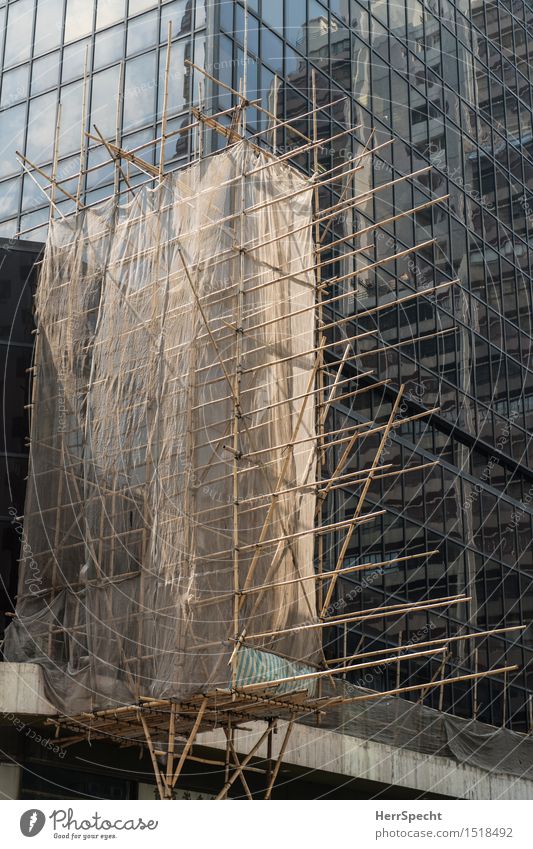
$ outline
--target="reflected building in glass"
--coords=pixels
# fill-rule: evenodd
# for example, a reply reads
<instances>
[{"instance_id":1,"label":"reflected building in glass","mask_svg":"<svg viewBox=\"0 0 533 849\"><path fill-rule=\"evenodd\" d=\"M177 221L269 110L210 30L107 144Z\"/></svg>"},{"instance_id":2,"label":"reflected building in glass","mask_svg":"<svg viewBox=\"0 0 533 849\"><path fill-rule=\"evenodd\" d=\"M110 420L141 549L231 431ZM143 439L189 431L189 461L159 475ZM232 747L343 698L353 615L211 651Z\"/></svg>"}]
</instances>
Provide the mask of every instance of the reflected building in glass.
<instances>
[{"instance_id":1,"label":"reflected building in glass","mask_svg":"<svg viewBox=\"0 0 533 849\"><path fill-rule=\"evenodd\" d=\"M387 508L387 514L354 532L346 563L381 561L438 548L433 558L371 569L360 578L338 581L336 610L345 612L466 592L471 601L442 611L378 620L338 633L327 649L331 658L461 634L530 623L533 610L533 391L532 332L533 136L532 129L533 3L518 0L248 0L247 95L285 120L311 111L314 80L319 107L318 132L323 139L356 128L320 150L319 165L328 170L369 146L394 140L352 177L362 200L329 233L325 245L354 232L353 238L324 250L332 277L361 268L353 296L326 310L325 321L342 320L345 336L372 329L375 336L358 344L366 370L374 368L373 382L390 378L391 386L372 389L346 406L338 402L331 417L332 430L352 421L387 420L398 384L405 383L404 417L438 407L432 416L395 429L382 462L403 466L440 461L434 469L381 479L369 490L369 500ZM0 4L4 27L0 112L0 235L42 240L48 215L47 201L29 176L22 175L14 154L17 149L50 172L56 112L61 99L60 175L67 179L79 172L84 63L88 62L88 130L95 125L108 138L117 135L130 150L159 136L168 21L173 21L169 129L189 124L193 101L216 113L236 102L231 93L204 80L183 61L190 59L238 91L244 68L244 7L241 2L192 0L16 0ZM379 669L354 682L380 689L419 683L443 672L452 676L517 663L521 670L506 681L483 680L476 691L464 683L425 693L426 704L520 731L533 730L533 635L529 629L483 640L452 642L444 663L412 661ZM113 168L89 173L80 192L90 204L113 193ZM460 284L352 321L352 315L457 277ZM327 502L328 521L350 518L357 495L348 489L334 491ZM194 155L194 135L171 138L164 158L170 167L178 167ZM301 145L299 133L313 134L309 116L277 130L276 143L280 150ZM249 107L246 126L265 146L274 143L263 113ZM372 462L377 444L360 442L349 468L366 468ZM344 189L341 179L320 192L324 207L336 202ZM425 248L374 269L372 263L424 241ZM343 538L327 537L326 567L334 567ZM440 195L448 199L414 215L398 215ZM103 158L101 146L86 154L89 169ZM314 166L307 152L295 162L305 172ZM420 343L417 337L448 329L454 332ZM142 155L156 164L158 151L147 147ZM65 214L73 209L67 197L57 204ZM416 172L415 178L389 186L397 177ZM63 186L76 194L76 177ZM386 218L390 222L374 231L367 229ZM341 252L362 251L348 260Z\"/></svg>"}]
</instances>

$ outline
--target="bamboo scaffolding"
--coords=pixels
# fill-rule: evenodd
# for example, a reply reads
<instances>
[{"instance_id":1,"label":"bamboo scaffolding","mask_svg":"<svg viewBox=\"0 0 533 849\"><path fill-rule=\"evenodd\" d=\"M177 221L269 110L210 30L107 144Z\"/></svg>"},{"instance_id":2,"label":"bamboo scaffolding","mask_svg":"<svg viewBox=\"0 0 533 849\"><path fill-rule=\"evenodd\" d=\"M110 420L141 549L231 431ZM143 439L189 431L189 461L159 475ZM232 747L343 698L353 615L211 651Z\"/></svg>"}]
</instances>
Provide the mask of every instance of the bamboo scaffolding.
<instances>
[{"instance_id":1,"label":"bamboo scaffolding","mask_svg":"<svg viewBox=\"0 0 533 849\"><path fill-rule=\"evenodd\" d=\"M504 702L513 666L479 672L477 647L474 674L444 678L450 644L521 632L525 626L495 629L401 645L395 647L366 651L348 652L348 636L362 623L393 617L402 620L432 611L439 617L449 608L472 600L463 594L382 605L348 613L337 613L347 602L331 605L338 579L433 557L438 549L344 566L355 527L378 520L387 510L362 511L372 482L434 468L438 460L395 469L381 458L394 429L439 412L439 406L406 417L399 414L405 385L401 385L385 423L367 421L328 428L325 423L332 407L391 384L371 370L346 375L348 365L368 357L456 333L455 327L385 344L376 328L333 340L344 325L447 291L460 280L447 281L356 312L350 309L331 319L334 307L357 297L356 278L436 244L433 238L412 246L395 243L395 252L371 262L375 243L357 247L362 236L445 202L449 196L435 197L352 232L350 213L380 193L430 172L427 166L356 194L356 176L392 139L376 145L372 130L364 144L355 136L360 127L349 127L319 139L318 114L346 100L344 96L318 107L315 71L311 72L312 109L289 120L263 107L260 100L247 100L248 19L245 1L244 67L237 91L187 59L185 64L238 99L235 106L207 116L202 79L199 105L190 107L194 121L168 133L168 112L172 25L168 26L160 137L128 151L121 147L121 97L124 69L121 65L114 143L86 131L86 69L78 190L74 197L56 179L60 116L56 128L51 176L21 155L22 167L45 193L32 171L49 182L51 211L59 211L54 199L59 191L80 209L83 178L103 164L114 163L114 199L120 197L120 179L135 196L129 166L148 177L138 185L161 185L165 175L165 145L170 136L199 133L192 146L199 160L205 161L204 134L211 128L231 146L243 143L266 159L221 184L231 190L232 207L219 210L214 203L193 230L165 239L166 248L176 248L179 264L156 281L166 287L184 280L194 303L168 310L153 295L149 329L139 305L150 291L141 287L126 300L135 319L120 335L125 348L138 332L149 331L150 351L141 364L124 360L124 378L146 369L158 370L158 387L142 443L119 449L125 456L145 451L147 479L157 474L158 486L182 480L179 453L170 456L169 470L160 475L156 460L157 426L167 426L186 400L188 449L184 507L177 520L188 522L188 535L179 556L192 559L200 577L217 573L216 588L187 600L187 614L162 603L157 610L159 629L175 629L204 667L207 685L186 703L141 696L142 662L168 652L145 639L147 544L151 530L164 533L177 516L156 513L145 497L142 510L128 474L102 480L106 464L97 464L94 485L78 473L80 458L49 445L68 476L69 500L59 493L55 507L25 512L49 521L57 510L53 547L31 556L44 557L82 547L97 576L69 584L69 589L118 585L124 577L139 577L141 591L135 607L123 616L107 608L110 629L127 621L139 638L134 647L119 646L120 659L136 703L60 719L55 726L78 732L72 740L109 737L129 746L143 743L149 751L160 799L172 799L186 760L224 767L224 783L217 798L225 798L238 778L248 799L254 797L244 773L248 770L266 776L265 800L271 798L295 723L304 713L314 713L318 723L326 708L363 700L420 691L420 703L432 688L440 687L440 708L444 686L455 681L473 681L473 715L477 715L478 680L503 673ZM279 652L280 657L313 670L242 684L239 678L239 653L260 640L268 648L292 634L343 628L344 657L325 660L324 645L311 657ZM298 624L249 633L265 593L271 591L306 602L309 616ZM322 697L322 682L328 677L335 692L348 674L380 665L397 667L397 688L384 692ZM287 192L284 183L258 203L247 202L247 180L281 165L292 175L297 157L310 155L313 173ZM310 195L313 209L311 224L256 234L247 224L258 212L268 212ZM165 316L183 320L198 312L200 329L193 344L194 386L180 386L179 357L188 343L173 344L163 333ZM283 241L301 233L313 237L313 263L305 266L298 256L266 261L262 249ZM133 246L105 267L113 285L120 286L109 270L145 261L159 267L164 248L161 229L156 247ZM205 257L200 271L186 254L186 238L219 231L230 245ZM286 324L307 315L313 325L313 341L307 339L303 351L270 341ZM255 401L256 393L267 393L274 368L293 362L305 372L306 388L293 388L294 374L281 378L283 400ZM288 522L282 506L289 494L314 497L314 524L303 529ZM211 760L192 754L199 734L222 725L226 737L225 760ZM435 674L424 684L400 687L400 668L404 660L440 660ZM330 168L319 168L319 150L347 136L363 149ZM224 636L206 643L198 608L224 603ZM235 730L249 719L267 720L267 727L245 757L236 753ZM341 488L351 493L356 506L350 518L328 522L326 499ZM88 522L77 528L75 513L85 503L79 486L93 499L104 498L99 527L91 536ZM310 535L315 539L316 573L299 574L294 542ZM356 442L378 436L378 446L367 468L349 470ZM200 487L231 483L229 503L205 505L196 497ZM279 315L271 316L255 293L287 283ZM83 639L79 600L71 625L52 622L48 634L50 642L65 632ZM325 536L343 534L333 568L325 569ZM278 130L287 129L304 142L281 155L277 154ZM286 428L275 445L263 446L264 418ZM166 389L175 407L158 419L163 364L168 371ZM252 107L269 118L268 128L247 133L247 112ZM277 721L285 717L287 725L275 764L272 757L272 735ZM203 526L211 531L209 551L194 552L194 537ZM88 151L103 147L111 159L84 169ZM137 155L143 148L161 143L157 168ZM314 304L293 299L292 284L314 289ZM70 504L75 518L65 534L59 521L59 511ZM248 764L266 740L267 769ZM217 438L203 442L204 412L208 411ZM218 287L199 294L200 272L214 277ZM143 402L134 399L120 411L133 416L144 414ZM264 489L256 493L246 490L250 474L260 474ZM54 570L50 587L39 592L53 600L61 584ZM302 427L309 405L314 404L314 432ZM291 124L310 117L311 139ZM110 575L101 571L106 546L113 552ZM272 139L273 154L254 143L267 132ZM219 662L211 669L205 660L207 649L216 648ZM230 668L219 690L216 676L222 661ZM192 210L206 189L182 198ZM68 296L69 280L53 288L56 297ZM115 559L115 549L128 557L126 573ZM92 375L80 394L91 392L99 382ZM321 189L336 201L321 209ZM135 511L139 510L139 527L126 527ZM209 349L210 364L197 357L203 346ZM156 216L172 207L161 197ZM271 546L274 550L266 565L257 566ZM297 481L291 465L297 460L302 464ZM176 738L186 742L177 758ZM357 350L363 340L378 347ZM218 418L213 406L218 404L226 418ZM217 319L209 318L214 303L218 309ZM60 401L50 393L47 405ZM91 246L82 235L78 244ZM252 520L254 537L246 531Z\"/></svg>"}]
</instances>

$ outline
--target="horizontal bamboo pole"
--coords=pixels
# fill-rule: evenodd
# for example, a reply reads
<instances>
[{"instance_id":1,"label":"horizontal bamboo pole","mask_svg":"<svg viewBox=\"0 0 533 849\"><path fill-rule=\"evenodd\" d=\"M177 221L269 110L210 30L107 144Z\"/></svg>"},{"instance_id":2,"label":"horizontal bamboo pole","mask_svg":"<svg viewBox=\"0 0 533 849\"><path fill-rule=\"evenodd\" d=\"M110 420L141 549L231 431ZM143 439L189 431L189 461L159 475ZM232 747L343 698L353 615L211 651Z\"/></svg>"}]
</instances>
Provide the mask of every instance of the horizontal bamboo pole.
<instances>
[{"instance_id":1,"label":"horizontal bamboo pole","mask_svg":"<svg viewBox=\"0 0 533 849\"><path fill-rule=\"evenodd\" d=\"M396 616L400 617L413 612L424 612L441 607L470 602L472 597L459 597L452 602L440 602L433 604L430 600L422 607L407 606L402 610L392 610L389 613L386 606L378 613L367 615L355 614L342 619L326 620L316 623L307 623L281 630L265 632L260 634L246 634L244 641L247 642L251 640L277 638L285 635L310 629L318 629L345 624L384 618L391 616Z\"/></svg>"},{"instance_id":2,"label":"horizontal bamboo pole","mask_svg":"<svg viewBox=\"0 0 533 849\"><path fill-rule=\"evenodd\" d=\"M432 645L447 645L454 642L458 642L485 637L492 637L499 634L525 630L529 626L512 626L492 629L480 632L473 632L463 635L457 635L416 643L416 648L423 648ZM402 652L409 648L409 644L392 647L388 647L383 649L349 655L332 659L326 661L328 665L346 662L356 659L378 656L384 653L395 653Z\"/></svg>"},{"instance_id":3,"label":"horizontal bamboo pole","mask_svg":"<svg viewBox=\"0 0 533 849\"><path fill-rule=\"evenodd\" d=\"M378 691L358 696L346 698L335 698L327 699L319 703L322 709L338 704L348 704L373 699L380 698L437 687L487 677L518 670L519 666L513 665L492 670L459 676L452 678L442 679L423 684L411 685L386 691Z\"/></svg>"},{"instance_id":4,"label":"horizontal bamboo pole","mask_svg":"<svg viewBox=\"0 0 533 849\"><path fill-rule=\"evenodd\" d=\"M377 663L374 661L363 663L350 665L329 670L324 670L285 677L272 681L259 682L247 685L243 685L239 687L237 692L249 692L278 686L290 683L297 683L301 681L319 679L326 676L341 674L345 674L349 672L375 667ZM380 659L380 665L386 665L398 662L399 659L404 660L408 660L423 657L433 656L436 654L440 654L446 650L446 647L433 650L421 652L416 652L399 658L396 656Z\"/></svg>"},{"instance_id":5,"label":"horizontal bamboo pole","mask_svg":"<svg viewBox=\"0 0 533 849\"><path fill-rule=\"evenodd\" d=\"M429 599L421 600L417 602L404 602L393 605L386 605L385 608L388 611L393 611L407 607L414 610L416 608L423 607L429 603L452 603L460 599L466 599L463 593L454 595ZM381 605L374 608L365 609L359 612L359 615L364 615L381 611L385 607ZM333 623L337 620L345 617L346 613L333 616L328 616L326 621Z\"/></svg>"}]
</instances>

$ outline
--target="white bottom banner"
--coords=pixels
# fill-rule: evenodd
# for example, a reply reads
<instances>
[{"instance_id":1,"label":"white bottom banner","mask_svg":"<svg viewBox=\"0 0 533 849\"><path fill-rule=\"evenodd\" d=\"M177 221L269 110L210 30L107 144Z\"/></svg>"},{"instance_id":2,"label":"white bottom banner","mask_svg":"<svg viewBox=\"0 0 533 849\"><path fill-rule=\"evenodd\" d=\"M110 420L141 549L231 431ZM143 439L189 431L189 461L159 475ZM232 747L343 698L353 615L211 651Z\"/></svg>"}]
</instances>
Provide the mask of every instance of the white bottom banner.
<instances>
[{"instance_id":1,"label":"white bottom banner","mask_svg":"<svg viewBox=\"0 0 533 849\"><path fill-rule=\"evenodd\" d=\"M274 842L283 849L290 846L311 849L325 849L333 844L362 849L372 845L379 847L456 846L533 847L530 801L367 801L272 801L264 803L260 812L249 802L225 802L209 808L200 807L203 800L192 800L192 804L177 800L172 803L153 801L4 801L1 809L4 846L27 846L32 839L35 849L69 843L101 845L102 841L115 845L153 848L164 841L173 846L204 847L215 840L217 849L272 849Z\"/></svg>"}]
</instances>

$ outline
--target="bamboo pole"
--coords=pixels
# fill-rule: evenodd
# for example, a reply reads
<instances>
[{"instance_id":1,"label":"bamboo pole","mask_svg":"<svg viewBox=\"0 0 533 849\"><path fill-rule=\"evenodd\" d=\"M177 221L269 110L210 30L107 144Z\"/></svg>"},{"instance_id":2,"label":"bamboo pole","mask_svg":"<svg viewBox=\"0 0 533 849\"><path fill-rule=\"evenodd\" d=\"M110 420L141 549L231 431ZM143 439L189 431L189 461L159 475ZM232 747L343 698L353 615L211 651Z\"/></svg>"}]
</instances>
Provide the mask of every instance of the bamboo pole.
<instances>
[{"instance_id":1,"label":"bamboo pole","mask_svg":"<svg viewBox=\"0 0 533 849\"><path fill-rule=\"evenodd\" d=\"M318 629L350 623L386 618L393 616L401 617L412 612L425 612L442 607L465 603L472 601L470 597L458 597L454 600L435 603L429 601L422 606L407 606L403 609L397 609L389 610L385 607L379 612L367 615L362 615L358 614L339 619L325 620L318 622L306 623L288 628L275 631L270 631L259 634L246 634L245 642L252 640L277 638L292 633L302 631L309 629Z\"/></svg>"},{"instance_id":2,"label":"bamboo pole","mask_svg":"<svg viewBox=\"0 0 533 849\"><path fill-rule=\"evenodd\" d=\"M76 211L81 205L81 197L83 185L83 179L86 174L84 167L87 152L86 145L87 105L88 69L88 57L89 43L85 47L83 81L82 108L81 129L79 170L76 197ZM62 190L59 184L58 188Z\"/></svg>"},{"instance_id":3,"label":"bamboo pole","mask_svg":"<svg viewBox=\"0 0 533 849\"><path fill-rule=\"evenodd\" d=\"M207 696L204 696L196 718L188 739L184 747L177 766L171 781L171 788L174 788L183 768L187 756L195 740L201 724L208 702Z\"/></svg>"},{"instance_id":4,"label":"bamboo pole","mask_svg":"<svg viewBox=\"0 0 533 849\"><path fill-rule=\"evenodd\" d=\"M524 630L528 626L515 626L507 628L498 628L480 632L474 632L464 635L459 635L421 642L416 642L416 647L419 648L435 645L449 644L455 642L485 637L492 637L500 633ZM399 642L397 648L391 647L355 655L350 655L333 659L326 661L330 664L346 662L356 658L375 656L388 652L401 651L405 650L406 646L401 644L401 636L402 632L400 631L398 636Z\"/></svg>"},{"instance_id":5,"label":"bamboo pole","mask_svg":"<svg viewBox=\"0 0 533 849\"><path fill-rule=\"evenodd\" d=\"M230 753L233 759L235 765L237 769L240 769L241 765L233 743L232 738L228 734L227 728L225 730ZM248 799L252 801L253 797L247 782L244 775L244 768L240 772L240 779Z\"/></svg>"},{"instance_id":6,"label":"bamboo pole","mask_svg":"<svg viewBox=\"0 0 533 849\"><path fill-rule=\"evenodd\" d=\"M161 800L166 798L167 789L171 790L171 788L167 788L166 781L163 785L164 780L158 765L150 732L142 712L143 711L139 711L139 716L144 732L150 755L159 794Z\"/></svg>"},{"instance_id":7,"label":"bamboo pole","mask_svg":"<svg viewBox=\"0 0 533 849\"><path fill-rule=\"evenodd\" d=\"M414 692L423 688L443 687L448 684L457 683L478 678L488 677L503 673L510 671L515 671L519 668L516 666L504 667L475 674L468 674L424 684L411 685L382 692L376 691L371 693L348 698L333 698L324 702L319 706L323 709L341 703L346 704L397 695L401 695L408 692Z\"/></svg>"},{"instance_id":8,"label":"bamboo pole","mask_svg":"<svg viewBox=\"0 0 533 849\"><path fill-rule=\"evenodd\" d=\"M172 782L174 758L175 732L175 727L176 705L172 702L170 709L169 726L167 759L166 776L167 798L172 798Z\"/></svg>"},{"instance_id":9,"label":"bamboo pole","mask_svg":"<svg viewBox=\"0 0 533 849\"><path fill-rule=\"evenodd\" d=\"M249 692L255 690L261 690L282 685L323 678L323 677L345 673L368 668L375 667L376 663L375 660L358 664L353 664L343 667L327 670L322 670L285 677L271 681L271 680L240 686L238 691ZM395 664L400 660L408 660L423 657L433 656L443 652L446 648L437 648L429 651L406 654L399 658L395 656L383 658L379 661L380 666L394 663Z\"/></svg>"},{"instance_id":10,"label":"bamboo pole","mask_svg":"<svg viewBox=\"0 0 533 849\"><path fill-rule=\"evenodd\" d=\"M294 724L294 718L288 724L282 744L274 769L272 772L267 788L264 799L269 800L271 799L272 791L278 775L293 728Z\"/></svg>"}]
</instances>

